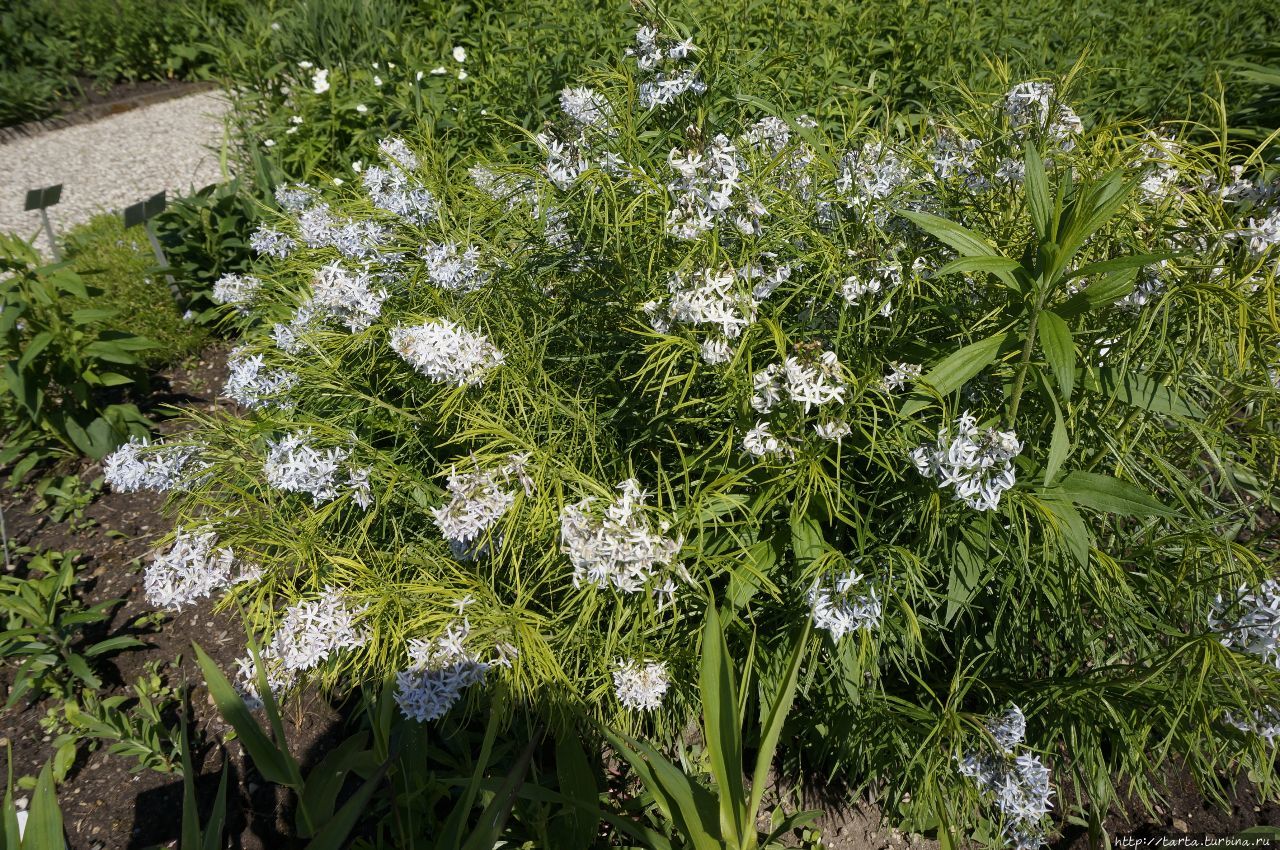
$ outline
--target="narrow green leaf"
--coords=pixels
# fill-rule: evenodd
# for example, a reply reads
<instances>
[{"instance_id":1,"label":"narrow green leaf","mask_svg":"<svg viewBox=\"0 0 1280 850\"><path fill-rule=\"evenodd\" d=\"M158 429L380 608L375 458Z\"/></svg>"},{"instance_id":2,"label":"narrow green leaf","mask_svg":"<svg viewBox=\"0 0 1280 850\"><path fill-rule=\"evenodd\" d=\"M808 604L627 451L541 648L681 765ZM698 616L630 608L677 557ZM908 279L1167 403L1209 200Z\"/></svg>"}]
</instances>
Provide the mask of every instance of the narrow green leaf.
<instances>
[{"instance_id":1,"label":"narrow green leaf","mask_svg":"<svg viewBox=\"0 0 1280 850\"><path fill-rule=\"evenodd\" d=\"M60 850L66 846L63 831L62 813L55 793L51 765L46 762L39 774L32 797L22 846L34 850Z\"/></svg>"},{"instance_id":2,"label":"narrow green leaf","mask_svg":"<svg viewBox=\"0 0 1280 850\"><path fill-rule=\"evenodd\" d=\"M1132 406L1158 413L1200 419L1204 417L1203 411L1193 403L1151 377L1132 369L1121 371L1108 367L1098 370L1097 388L1102 392Z\"/></svg>"},{"instance_id":3,"label":"narrow green leaf","mask_svg":"<svg viewBox=\"0 0 1280 850\"><path fill-rule=\"evenodd\" d=\"M222 850L225 845L224 834L226 818L228 779L228 763L224 760L222 767L218 790L208 820L204 829L203 843L199 850Z\"/></svg>"},{"instance_id":4,"label":"narrow green leaf","mask_svg":"<svg viewBox=\"0 0 1280 850\"><path fill-rule=\"evenodd\" d=\"M1066 424L1061 409L1054 400L1054 423L1043 479L1045 485L1051 484L1062 464L1068 456L1070 451L1070 440Z\"/></svg>"},{"instance_id":5,"label":"narrow green leaf","mask_svg":"<svg viewBox=\"0 0 1280 850\"><path fill-rule=\"evenodd\" d=\"M805 618L803 627L795 643L783 677L783 685L778 697L773 703L763 725L752 782L746 817L747 828L753 831L762 797L782 730L794 699L798 684L801 665L806 651L812 623L811 618Z\"/></svg>"},{"instance_id":6,"label":"narrow green leaf","mask_svg":"<svg viewBox=\"0 0 1280 850\"><path fill-rule=\"evenodd\" d=\"M307 846L307 850L342 850L347 847L347 838L366 811L373 793L381 783L390 766L389 761L383 763L378 769L342 806L332 819L316 829L316 836Z\"/></svg>"},{"instance_id":7,"label":"narrow green leaf","mask_svg":"<svg viewBox=\"0 0 1280 850\"><path fill-rule=\"evenodd\" d=\"M312 837L302 812L307 814L315 828L319 828L334 816L337 797L347 775L358 758L364 755L369 736L365 731L351 736L329 751L307 776L304 788L299 796L299 809L296 819L296 825L300 837Z\"/></svg>"},{"instance_id":8,"label":"narrow green leaf","mask_svg":"<svg viewBox=\"0 0 1280 850\"><path fill-rule=\"evenodd\" d=\"M1081 567L1087 567L1092 543L1092 536L1086 523L1074 505L1064 497L1063 492L1056 487L1041 492L1041 502L1057 521L1057 530L1067 550Z\"/></svg>"},{"instance_id":9,"label":"narrow green leaf","mask_svg":"<svg viewBox=\"0 0 1280 850\"><path fill-rule=\"evenodd\" d=\"M1034 144L1028 140L1025 145L1025 169L1024 184L1027 202L1034 226L1042 242L1051 242L1055 237L1055 217L1043 162Z\"/></svg>"},{"instance_id":10,"label":"narrow green leaf","mask_svg":"<svg viewBox=\"0 0 1280 850\"><path fill-rule=\"evenodd\" d=\"M523 785L536 748L541 736L536 734L530 740L489 803L482 812L475 828L461 850L491 850L498 844L503 830L513 808L519 788ZM339 850L338 846L334 845L332 850Z\"/></svg>"},{"instance_id":11,"label":"narrow green leaf","mask_svg":"<svg viewBox=\"0 0 1280 850\"><path fill-rule=\"evenodd\" d=\"M594 771L583 748L582 740L575 734L575 729L571 726L556 737L556 771L560 792L575 802L557 822L564 827L555 829L555 845L569 850L590 846L598 832L600 821L599 788Z\"/></svg>"},{"instance_id":12,"label":"narrow green leaf","mask_svg":"<svg viewBox=\"0 0 1280 850\"><path fill-rule=\"evenodd\" d=\"M956 273L987 272L994 274L1011 273L1022 269L1022 265L1015 260L1000 256L972 256L959 258L944 265L934 274L941 276Z\"/></svg>"},{"instance_id":13,"label":"narrow green leaf","mask_svg":"<svg viewBox=\"0 0 1280 850\"><path fill-rule=\"evenodd\" d=\"M922 377L921 382L933 387L935 391L942 395L946 395L960 388L966 382L996 361L1002 349L1013 341L1013 333L1000 333L963 347L945 358Z\"/></svg>"}]
</instances>

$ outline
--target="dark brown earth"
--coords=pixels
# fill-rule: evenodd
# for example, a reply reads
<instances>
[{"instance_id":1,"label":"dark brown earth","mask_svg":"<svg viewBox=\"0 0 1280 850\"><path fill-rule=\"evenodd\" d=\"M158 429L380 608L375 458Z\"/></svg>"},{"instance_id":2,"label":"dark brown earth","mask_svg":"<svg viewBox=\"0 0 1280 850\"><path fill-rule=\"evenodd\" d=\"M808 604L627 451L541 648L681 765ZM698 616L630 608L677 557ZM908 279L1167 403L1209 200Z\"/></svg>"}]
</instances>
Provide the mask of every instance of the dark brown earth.
<instances>
[{"instance_id":1,"label":"dark brown earth","mask_svg":"<svg viewBox=\"0 0 1280 850\"><path fill-rule=\"evenodd\" d=\"M164 672L170 684L188 688L201 816L206 817L215 794L224 758L230 758L228 834L234 847L265 850L294 846L286 836L290 814L286 794L260 780L237 743L222 744L229 730L212 705L192 657L190 640L196 640L227 671L244 652L245 637L234 612L216 612L208 602L145 629L135 625L139 618L153 613L142 592L142 565L171 528L162 511L162 496L103 492L84 512L91 525L74 529L33 510L34 497L0 489L0 502L12 547L81 552L82 597L87 604L120 598L105 634L138 634L148 647L107 658L99 666L107 693L122 693L149 663L176 664ZM84 746L59 793L71 850L139 850L177 847L184 786L179 776L151 771L131 772L135 761ZM1111 837L1229 836L1256 825L1280 826L1280 804L1262 801L1251 783L1240 781L1227 811L1204 801L1185 773L1171 769L1165 782L1165 797L1152 816L1135 804L1111 814L1105 825ZM840 803L835 786L805 795L804 807L827 809L817 825L827 850L936 850L937 842L901 832L882 823L874 805ZM152 403L180 405L210 412L221 407L215 398L226 377L226 348L214 348L162 377ZM290 747L305 769L319 759L342 731L339 711L312 692L286 707L286 731ZM40 721L53 704L42 701L0 713L0 745L12 744L15 776L34 776L54 752ZM1055 850L1085 850L1089 842L1084 828L1060 825ZM100 474L100 465L85 461L59 472L78 472L88 481ZM0 665L0 705L7 697L13 671ZM794 792L768 795L793 809ZM178 426L172 421L160 424L169 433ZM23 558L17 558L13 568L21 575Z\"/></svg>"},{"instance_id":2,"label":"dark brown earth","mask_svg":"<svg viewBox=\"0 0 1280 850\"><path fill-rule=\"evenodd\" d=\"M279 833L287 819L285 796L259 779L236 742L224 747L222 741L228 730L211 703L193 659L190 643L194 639L227 671L244 652L245 636L234 613L215 612L207 602L165 620L159 627L135 627L138 618L154 613L143 595L141 566L171 527L162 514L163 497L150 493L124 494L105 492L84 512L92 527L75 530L33 510L34 497L4 490L0 498L11 546L82 553L78 563L83 601L90 605L113 599L122 599L102 637L133 633L147 642L147 648L122 653L99 662L97 670L105 685L103 696L125 692L149 663L177 664L163 673L170 685L188 687L202 817L206 817L216 790L224 755L230 755L230 835L238 837L232 846L268 850L288 845ZM178 846L183 787L180 776L147 770L132 772L136 761L82 745L80 755L58 792L71 850L118 850ZM53 754L50 736L39 723L54 702L44 701L0 713L0 748L6 739L13 747L14 776L34 776ZM286 723L290 747L305 767L317 760L340 721L336 711L312 693L287 708ZM216 410L215 395L225 380L225 351L216 349L171 372L159 388L167 397L207 411ZM79 472L87 481L101 474L100 465L85 461L63 472ZM0 705L7 697L14 670L0 665ZM23 557L12 565L21 574ZM160 429L173 430L171 421Z\"/></svg>"}]
</instances>

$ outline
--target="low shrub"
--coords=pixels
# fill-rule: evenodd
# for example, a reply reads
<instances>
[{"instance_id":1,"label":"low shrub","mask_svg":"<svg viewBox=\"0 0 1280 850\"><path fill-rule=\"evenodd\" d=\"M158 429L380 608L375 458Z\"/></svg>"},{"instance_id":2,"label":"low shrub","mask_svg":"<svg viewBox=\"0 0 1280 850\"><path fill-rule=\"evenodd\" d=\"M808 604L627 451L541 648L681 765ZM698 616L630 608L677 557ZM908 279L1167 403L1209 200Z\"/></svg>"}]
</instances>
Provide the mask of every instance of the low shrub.
<instances>
[{"instance_id":1,"label":"low shrub","mask_svg":"<svg viewBox=\"0 0 1280 850\"><path fill-rule=\"evenodd\" d=\"M102 214L68 231L65 236L64 255L68 268L83 277L92 287L90 298L78 306L111 311L90 327L127 328L157 344L138 353L139 363L150 368L169 365L199 351L207 340L207 334L192 323L186 313L192 300L199 295L199 283L191 284L191 277L198 277L201 272L191 270L185 259L179 267L173 258L166 259L177 268L167 270L160 266L142 226L126 229L119 215ZM195 250L201 243L192 240L177 254L180 261L186 252ZM166 221L172 221L182 213L166 213ZM176 205L184 209L192 202L179 199ZM222 250L231 251L235 245L228 245Z\"/></svg>"},{"instance_id":2,"label":"low shrub","mask_svg":"<svg viewBox=\"0 0 1280 850\"><path fill-rule=\"evenodd\" d=\"M767 107L729 58L703 52L669 25L642 25L627 63L560 93L560 115L500 160L461 165L392 137L352 184L329 190L284 185L276 196L287 217L259 228L251 242L264 258L251 274L222 279L214 294L248 331L224 393L245 407L244 416L191 414L192 432L166 447L126 446L106 464L112 487L170 490L179 530L146 572L152 603L178 609L210 594L243 608L264 649L242 665L245 694L395 678L401 712L426 723L489 687L519 702L562 701L629 731L674 736L696 708L697 627L708 604L723 608L729 644L750 647L762 705L781 691L790 634L812 620L787 751L878 791L889 812L914 827L1036 847L1053 828L1051 813L1100 824L1119 787L1149 802L1165 760L1176 757L1210 796L1241 768L1271 794L1279 681L1273 611L1278 450L1277 185L1247 161L1139 126L1083 121L1049 82L1028 82L923 123L907 138Z\"/></svg>"},{"instance_id":3,"label":"low shrub","mask_svg":"<svg viewBox=\"0 0 1280 850\"><path fill-rule=\"evenodd\" d=\"M154 348L155 342L107 323L118 316L116 308L92 302L103 292L91 287L65 263L46 265L32 246L12 236L0 235L0 361L3 365L3 381L0 385L0 432L4 437L0 466L11 467L11 481L19 481L40 462L52 457L82 454L99 459L129 438L148 434L150 423L124 394L126 388L145 386L147 375L139 354Z\"/></svg>"}]
</instances>

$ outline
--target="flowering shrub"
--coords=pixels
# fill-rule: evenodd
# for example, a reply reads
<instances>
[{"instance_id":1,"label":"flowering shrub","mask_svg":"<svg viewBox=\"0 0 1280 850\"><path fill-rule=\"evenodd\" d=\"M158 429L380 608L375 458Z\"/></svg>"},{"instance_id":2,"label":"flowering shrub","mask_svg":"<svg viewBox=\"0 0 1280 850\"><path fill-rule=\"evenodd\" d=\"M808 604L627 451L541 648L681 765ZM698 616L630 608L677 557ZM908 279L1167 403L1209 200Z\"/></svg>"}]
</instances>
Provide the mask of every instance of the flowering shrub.
<instances>
[{"instance_id":1,"label":"flowering shrub","mask_svg":"<svg viewBox=\"0 0 1280 850\"><path fill-rule=\"evenodd\" d=\"M517 698L565 700L614 723L678 730L695 700L696 628L708 603L734 614L732 641L754 623L763 700L799 623L814 621L800 698L816 717L791 738L859 782L880 781L889 806L921 828L949 829L984 818L1020 847L1041 843L1055 814L1089 800L1090 817L1103 817L1117 778L1147 789L1161 757L1174 752L1206 784L1239 763L1271 781L1267 734L1247 723L1280 703L1270 585L1277 458L1276 190L1174 138L1087 126L1048 83L1028 83L904 140L768 113L671 29L644 24L625 65L563 93L563 114L506 159L432 171L405 140L388 137L357 185L334 192L284 186L277 197L290 216L263 226L253 279L225 280L215 291L250 329L232 360L228 393L245 411L194 420L179 462L127 471L162 449L129 446L113 476L172 490L180 548L147 567L159 604L176 605L193 557L205 557L262 638L269 685L285 694L301 679L396 682L404 714L428 722L495 682ZM190 601L212 591L204 580L190 582ZM1012 702L1022 707L998 722L987 717Z\"/></svg>"}]
</instances>

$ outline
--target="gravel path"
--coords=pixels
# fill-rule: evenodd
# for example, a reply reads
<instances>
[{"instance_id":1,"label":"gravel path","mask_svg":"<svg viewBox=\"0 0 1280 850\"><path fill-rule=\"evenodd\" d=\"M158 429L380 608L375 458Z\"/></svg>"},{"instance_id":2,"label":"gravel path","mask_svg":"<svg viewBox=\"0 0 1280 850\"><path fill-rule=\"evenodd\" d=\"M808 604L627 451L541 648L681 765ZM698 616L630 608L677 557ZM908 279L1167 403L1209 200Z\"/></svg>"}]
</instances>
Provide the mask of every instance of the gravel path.
<instances>
[{"instance_id":1,"label":"gravel path","mask_svg":"<svg viewBox=\"0 0 1280 850\"><path fill-rule=\"evenodd\" d=\"M229 105L217 92L204 92L137 109L89 123L55 130L0 145L0 232L11 232L27 239L40 230L37 245L48 257L49 247L37 211L23 211L26 190L63 183L60 203L49 209L51 223L58 234L104 210L119 210L165 189L171 198L220 180L218 149L223 138L222 117Z\"/></svg>"}]
</instances>

